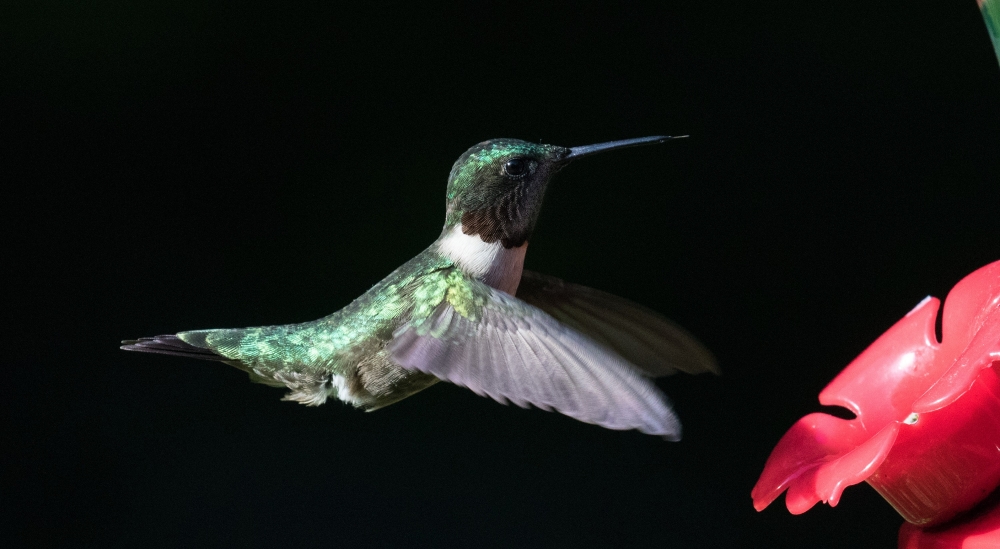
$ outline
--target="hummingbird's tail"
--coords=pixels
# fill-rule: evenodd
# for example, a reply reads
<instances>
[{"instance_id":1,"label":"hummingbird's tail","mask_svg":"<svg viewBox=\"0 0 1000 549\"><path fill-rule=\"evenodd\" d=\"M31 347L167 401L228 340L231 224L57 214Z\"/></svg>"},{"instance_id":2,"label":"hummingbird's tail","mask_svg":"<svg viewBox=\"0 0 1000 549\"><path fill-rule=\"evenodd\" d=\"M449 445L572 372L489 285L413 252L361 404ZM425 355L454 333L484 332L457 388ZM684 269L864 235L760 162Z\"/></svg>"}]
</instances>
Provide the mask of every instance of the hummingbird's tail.
<instances>
[{"instance_id":1,"label":"hummingbird's tail","mask_svg":"<svg viewBox=\"0 0 1000 549\"><path fill-rule=\"evenodd\" d=\"M152 337L146 337L133 340L123 340L120 349L128 351L134 351L170 355L198 359L226 362L231 360L208 349L195 346L185 342L175 335L160 335Z\"/></svg>"},{"instance_id":2,"label":"hummingbird's tail","mask_svg":"<svg viewBox=\"0 0 1000 549\"><path fill-rule=\"evenodd\" d=\"M264 368L265 372L258 368L252 367L242 359L255 357L239 356L239 342L248 330L244 329L221 329L219 330L198 330L182 332L177 334L146 337L133 340L123 340L120 348L124 350L167 355L222 362L247 373L252 382L279 387L288 385L284 380L276 379L271 373L281 368ZM217 336L219 341L211 344L207 339L212 335ZM268 331L271 327L249 329L253 331ZM229 348L231 356L222 355ZM262 365L267 366L266 362Z\"/></svg>"}]
</instances>

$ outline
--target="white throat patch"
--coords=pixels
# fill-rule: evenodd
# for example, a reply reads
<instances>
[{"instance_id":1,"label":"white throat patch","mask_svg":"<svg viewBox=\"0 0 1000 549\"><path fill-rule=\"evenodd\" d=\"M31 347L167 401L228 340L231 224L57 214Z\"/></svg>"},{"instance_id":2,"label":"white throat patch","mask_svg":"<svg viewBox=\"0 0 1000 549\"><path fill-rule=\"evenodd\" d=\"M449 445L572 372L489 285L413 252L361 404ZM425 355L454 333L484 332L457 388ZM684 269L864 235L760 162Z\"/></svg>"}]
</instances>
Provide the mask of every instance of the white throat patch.
<instances>
[{"instance_id":1,"label":"white throat patch","mask_svg":"<svg viewBox=\"0 0 1000 549\"><path fill-rule=\"evenodd\" d=\"M455 262L463 271L492 287L512 295L515 293L520 280L527 246L527 242L516 248L505 249L499 241L491 243L484 242L478 235L463 234L460 222L448 233L439 239L437 243L438 252Z\"/></svg>"}]
</instances>

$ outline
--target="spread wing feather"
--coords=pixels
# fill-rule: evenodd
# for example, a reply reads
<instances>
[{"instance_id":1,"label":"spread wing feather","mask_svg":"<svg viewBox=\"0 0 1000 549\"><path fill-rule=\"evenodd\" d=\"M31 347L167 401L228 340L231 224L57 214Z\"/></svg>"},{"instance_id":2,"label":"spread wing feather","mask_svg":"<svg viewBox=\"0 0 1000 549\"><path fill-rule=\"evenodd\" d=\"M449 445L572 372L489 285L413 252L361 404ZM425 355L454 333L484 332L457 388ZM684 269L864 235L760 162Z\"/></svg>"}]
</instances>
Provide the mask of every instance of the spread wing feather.
<instances>
[{"instance_id":1,"label":"spread wing feather","mask_svg":"<svg viewBox=\"0 0 1000 549\"><path fill-rule=\"evenodd\" d=\"M653 378L671 374L679 370L688 373L719 372L714 355L686 330L652 310L620 297L584 286L565 282L557 278L524 270L517 292L518 298L546 312L556 319L613 350Z\"/></svg>"},{"instance_id":2,"label":"spread wing feather","mask_svg":"<svg viewBox=\"0 0 1000 549\"><path fill-rule=\"evenodd\" d=\"M522 407L533 405L546 410L554 410L579 420L618 430L633 429L675 440L680 438L680 425L663 394L630 364L614 352L558 321L544 311L469 278L466 282L484 302L476 317L462 315L448 300L442 301L427 318L409 323L395 332L389 348L395 361L405 368L425 373L470 389L503 403L510 401Z\"/></svg>"}]
</instances>

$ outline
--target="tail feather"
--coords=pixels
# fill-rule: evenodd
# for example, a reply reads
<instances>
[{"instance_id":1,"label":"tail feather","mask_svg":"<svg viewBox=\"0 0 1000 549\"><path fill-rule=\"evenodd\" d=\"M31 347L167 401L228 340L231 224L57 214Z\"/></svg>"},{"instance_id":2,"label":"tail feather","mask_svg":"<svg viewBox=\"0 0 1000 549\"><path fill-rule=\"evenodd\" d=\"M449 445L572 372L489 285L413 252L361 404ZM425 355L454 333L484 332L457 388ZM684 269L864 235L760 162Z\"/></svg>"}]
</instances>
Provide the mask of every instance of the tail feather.
<instances>
[{"instance_id":1,"label":"tail feather","mask_svg":"<svg viewBox=\"0 0 1000 549\"><path fill-rule=\"evenodd\" d=\"M128 351L134 351L161 354L206 360L222 361L230 360L208 349L195 346L185 342L175 335L161 335L157 336L140 338L135 340L123 340L120 349Z\"/></svg>"}]
</instances>

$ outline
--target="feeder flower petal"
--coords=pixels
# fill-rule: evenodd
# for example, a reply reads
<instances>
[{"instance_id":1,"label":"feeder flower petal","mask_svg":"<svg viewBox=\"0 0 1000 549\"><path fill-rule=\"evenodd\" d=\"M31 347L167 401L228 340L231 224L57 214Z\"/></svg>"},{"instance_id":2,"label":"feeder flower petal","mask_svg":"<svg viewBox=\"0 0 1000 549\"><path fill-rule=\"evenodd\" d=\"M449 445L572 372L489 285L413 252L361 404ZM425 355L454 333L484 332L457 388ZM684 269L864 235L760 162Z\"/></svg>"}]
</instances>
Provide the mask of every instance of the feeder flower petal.
<instances>
[{"instance_id":1,"label":"feeder flower petal","mask_svg":"<svg viewBox=\"0 0 1000 549\"><path fill-rule=\"evenodd\" d=\"M937 342L934 328L940 301L929 296L866 349L819 394L820 404L846 408L857 417L847 420L824 414L811 414L796 422L776 446L752 492L755 508L762 510L787 489L786 504L790 512L800 515L821 500L835 506L846 487L866 480L909 521L916 524L937 524L976 504L1000 483L1000 379L997 375L1000 365L1000 260L973 272L954 287L946 299L942 321L942 343Z\"/></svg>"}]
</instances>

